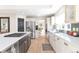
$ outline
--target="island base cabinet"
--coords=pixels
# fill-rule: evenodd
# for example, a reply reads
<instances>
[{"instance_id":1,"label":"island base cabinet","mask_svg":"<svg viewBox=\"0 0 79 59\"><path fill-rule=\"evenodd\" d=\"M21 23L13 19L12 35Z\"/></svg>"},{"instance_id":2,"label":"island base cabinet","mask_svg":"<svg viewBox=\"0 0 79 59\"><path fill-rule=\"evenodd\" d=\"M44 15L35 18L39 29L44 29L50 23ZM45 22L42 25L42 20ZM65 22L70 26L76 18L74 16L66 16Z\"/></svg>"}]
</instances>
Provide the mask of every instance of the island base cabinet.
<instances>
[{"instance_id":1,"label":"island base cabinet","mask_svg":"<svg viewBox=\"0 0 79 59\"><path fill-rule=\"evenodd\" d=\"M23 39L19 41L19 52L22 53L26 53L27 52L29 47L30 47L31 41L30 35L25 36L27 37L21 38Z\"/></svg>"},{"instance_id":2,"label":"island base cabinet","mask_svg":"<svg viewBox=\"0 0 79 59\"><path fill-rule=\"evenodd\" d=\"M9 48L5 51L0 52L1 53L13 53L11 51L11 47Z\"/></svg>"}]
</instances>

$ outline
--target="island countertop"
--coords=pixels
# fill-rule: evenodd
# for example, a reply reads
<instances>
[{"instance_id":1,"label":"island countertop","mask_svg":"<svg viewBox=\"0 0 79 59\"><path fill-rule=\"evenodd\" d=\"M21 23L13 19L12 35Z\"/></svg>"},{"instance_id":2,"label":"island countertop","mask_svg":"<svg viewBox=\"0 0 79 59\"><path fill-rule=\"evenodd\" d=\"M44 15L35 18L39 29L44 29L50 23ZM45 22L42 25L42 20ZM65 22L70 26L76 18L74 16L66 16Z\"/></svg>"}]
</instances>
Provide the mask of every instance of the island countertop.
<instances>
[{"instance_id":1,"label":"island countertop","mask_svg":"<svg viewBox=\"0 0 79 59\"><path fill-rule=\"evenodd\" d=\"M48 30L48 31L57 36L63 38L61 39L65 40L72 45L72 47L79 50L79 37L75 37L68 35L69 34L58 32L60 33L53 32L52 30Z\"/></svg>"},{"instance_id":2,"label":"island countertop","mask_svg":"<svg viewBox=\"0 0 79 59\"><path fill-rule=\"evenodd\" d=\"M1 34L0 37L0 52L4 51L10 47L17 42L22 38L25 36L26 36L32 32L25 32L27 33L23 32L15 32L18 33L26 33L20 37L3 37L6 35L13 34L11 33Z\"/></svg>"}]
</instances>

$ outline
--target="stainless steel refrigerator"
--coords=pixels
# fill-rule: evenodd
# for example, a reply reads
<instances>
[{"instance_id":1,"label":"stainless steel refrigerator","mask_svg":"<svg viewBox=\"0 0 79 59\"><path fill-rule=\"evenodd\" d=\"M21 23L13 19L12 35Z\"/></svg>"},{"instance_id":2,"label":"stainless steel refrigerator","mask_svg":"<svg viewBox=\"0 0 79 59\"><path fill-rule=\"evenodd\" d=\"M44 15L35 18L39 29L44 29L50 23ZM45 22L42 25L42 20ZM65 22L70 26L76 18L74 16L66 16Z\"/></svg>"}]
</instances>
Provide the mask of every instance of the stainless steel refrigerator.
<instances>
[{"instance_id":1,"label":"stainless steel refrigerator","mask_svg":"<svg viewBox=\"0 0 79 59\"><path fill-rule=\"evenodd\" d=\"M26 31L31 31L31 38L35 39L36 35L35 36L36 32L35 34L36 26L36 22L34 21L26 21Z\"/></svg>"}]
</instances>

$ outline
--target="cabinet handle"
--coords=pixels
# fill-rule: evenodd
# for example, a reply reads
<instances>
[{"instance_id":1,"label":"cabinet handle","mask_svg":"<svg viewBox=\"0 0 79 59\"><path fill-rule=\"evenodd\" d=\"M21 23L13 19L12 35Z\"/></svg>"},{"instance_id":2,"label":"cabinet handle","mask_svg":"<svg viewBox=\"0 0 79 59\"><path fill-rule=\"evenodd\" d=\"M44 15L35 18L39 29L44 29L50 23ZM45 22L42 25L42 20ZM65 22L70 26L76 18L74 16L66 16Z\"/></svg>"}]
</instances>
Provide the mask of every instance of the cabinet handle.
<instances>
[{"instance_id":1,"label":"cabinet handle","mask_svg":"<svg viewBox=\"0 0 79 59\"><path fill-rule=\"evenodd\" d=\"M79 53L79 51L76 51L76 53Z\"/></svg>"},{"instance_id":2,"label":"cabinet handle","mask_svg":"<svg viewBox=\"0 0 79 59\"><path fill-rule=\"evenodd\" d=\"M69 45L65 42L64 41L64 45L68 46Z\"/></svg>"},{"instance_id":3,"label":"cabinet handle","mask_svg":"<svg viewBox=\"0 0 79 59\"><path fill-rule=\"evenodd\" d=\"M75 50L74 49L73 53L79 53L79 51Z\"/></svg>"}]
</instances>

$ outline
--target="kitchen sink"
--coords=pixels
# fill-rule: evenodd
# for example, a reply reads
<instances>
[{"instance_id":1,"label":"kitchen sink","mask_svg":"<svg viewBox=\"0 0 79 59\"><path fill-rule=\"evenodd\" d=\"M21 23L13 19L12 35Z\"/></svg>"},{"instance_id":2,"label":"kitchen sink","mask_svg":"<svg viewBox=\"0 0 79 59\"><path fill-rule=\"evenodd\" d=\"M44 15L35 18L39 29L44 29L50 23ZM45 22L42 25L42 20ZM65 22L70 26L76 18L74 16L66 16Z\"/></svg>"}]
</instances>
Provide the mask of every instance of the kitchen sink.
<instances>
[{"instance_id":1,"label":"kitchen sink","mask_svg":"<svg viewBox=\"0 0 79 59\"><path fill-rule=\"evenodd\" d=\"M3 37L20 37L24 35L26 33L14 33L12 34L6 35Z\"/></svg>"}]
</instances>

